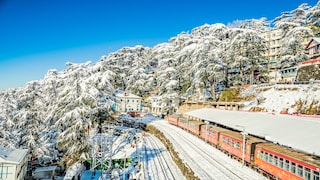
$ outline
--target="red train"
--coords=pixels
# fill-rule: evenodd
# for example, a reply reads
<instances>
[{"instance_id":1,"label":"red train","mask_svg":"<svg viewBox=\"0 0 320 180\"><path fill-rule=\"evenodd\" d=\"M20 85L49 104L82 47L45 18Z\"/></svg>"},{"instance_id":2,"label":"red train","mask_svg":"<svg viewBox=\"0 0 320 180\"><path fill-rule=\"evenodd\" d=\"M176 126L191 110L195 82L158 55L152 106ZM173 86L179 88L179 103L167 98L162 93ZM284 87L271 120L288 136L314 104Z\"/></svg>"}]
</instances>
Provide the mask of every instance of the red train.
<instances>
[{"instance_id":1,"label":"red train","mask_svg":"<svg viewBox=\"0 0 320 180\"><path fill-rule=\"evenodd\" d=\"M246 165L258 171L268 177L272 179L295 180L301 179L314 180L320 180L320 157L299 152L283 146L277 145L260 138L255 137L247 134L245 139L244 156L244 161ZM227 154L239 160L242 160L243 146L243 136L240 132L215 125L206 124L200 121L188 120L180 116L168 116L168 122L183 129L184 129L201 138Z\"/></svg>"}]
</instances>

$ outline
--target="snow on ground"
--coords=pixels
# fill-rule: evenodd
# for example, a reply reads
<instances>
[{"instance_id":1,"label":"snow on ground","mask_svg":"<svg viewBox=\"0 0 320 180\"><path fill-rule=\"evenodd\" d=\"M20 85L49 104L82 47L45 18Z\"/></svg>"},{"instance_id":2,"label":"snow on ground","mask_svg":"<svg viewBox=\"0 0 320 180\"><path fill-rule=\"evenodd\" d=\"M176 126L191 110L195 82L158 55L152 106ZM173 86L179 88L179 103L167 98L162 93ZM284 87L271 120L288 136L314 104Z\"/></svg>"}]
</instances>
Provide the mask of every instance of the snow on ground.
<instances>
[{"instance_id":1,"label":"snow on ground","mask_svg":"<svg viewBox=\"0 0 320 180\"><path fill-rule=\"evenodd\" d=\"M266 178L246 166L242 166L239 162L234 160L229 157L197 137L183 130L168 123L164 120L160 120L152 122L152 126L153 125L163 132L168 139L172 142L176 150L184 161L195 173L200 179L250 179L254 180L261 179L266 179Z\"/></svg>"},{"instance_id":2,"label":"snow on ground","mask_svg":"<svg viewBox=\"0 0 320 180\"><path fill-rule=\"evenodd\" d=\"M149 133L148 132L144 138L144 147L143 149L144 159L143 163L144 179L162 179L167 180L172 179L177 179L181 180L185 179L183 176L182 172L180 170L174 162L169 152L159 139Z\"/></svg>"},{"instance_id":3,"label":"snow on ground","mask_svg":"<svg viewBox=\"0 0 320 180\"><path fill-rule=\"evenodd\" d=\"M119 126L114 127L109 127L106 131L110 132L98 136L98 140L107 139L112 137L112 159L118 159L133 158L132 162L127 162L127 168L125 169L115 168L111 170L111 176L115 179L126 179L130 178L143 179L163 179L167 180L172 179L184 179L183 175L172 159L169 152L159 139L148 133L144 137L141 130ZM84 170L84 166L80 163L76 163L68 169L67 173L64 179L68 180L81 175L81 180L92 179L101 179L101 176L107 176L107 171L102 172L99 170ZM151 122L159 118L158 117L148 114L141 118L135 118L136 121ZM95 132L91 132L93 141L94 137ZM100 158L96 160L100 163ZM105 153L107 159L107 151ZM128 116L126 117L130 118L132 117ZM109 179L107 177L103 179ZM121 134L119 130L121 130Z\"/></svg>"},{"instance_id":4,"label":"snow on ground","mask_svg":"<svg viewBox=\"0 0 320 180\"><path fill-rule=\"evenodd\" d=\"M252 107L256 106L257 107L265 108L266 111L271 112L280 112L287 109L289 113L294 113L297 111L297 107L293 106L297 101L301 100L306 102L303 106L304 108L308 108L312 102L316 102L316 104L320 105L320 84L297 85L289 84L275 84L277 85L268 86L252 87L242 92L243 95L247 95L254 94L257 98L252 101L243 103L246 105L242 110L248 110ZM260 104L257 104L257 99L260 99Z\"/></svg>"}]
</instances>

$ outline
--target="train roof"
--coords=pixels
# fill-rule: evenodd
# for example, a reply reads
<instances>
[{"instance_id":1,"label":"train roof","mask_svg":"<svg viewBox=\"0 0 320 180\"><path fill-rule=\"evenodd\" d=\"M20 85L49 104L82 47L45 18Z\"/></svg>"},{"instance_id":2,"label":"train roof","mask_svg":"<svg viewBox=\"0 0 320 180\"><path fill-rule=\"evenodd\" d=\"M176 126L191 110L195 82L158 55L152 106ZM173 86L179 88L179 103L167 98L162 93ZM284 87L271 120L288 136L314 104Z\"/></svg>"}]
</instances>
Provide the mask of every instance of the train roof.
<instances>
[{"instance_id":1,"label":"train roof","mask_svg":"<svg viewBox=\"0 0 320 180\"><path fill-rule=\"evenodd\" d=\"M320 134L320 118L298 116L267 113L263 112L248 112L240 111L222 110L211 108L204 108L202 109L198 109L193 111L187 112L184 115L195 117L211 122L218 124L223 125L236 130L241 131L245 130L248 134L256 136L263 138L268 141L289 147L295 150L307 153L313 155L320 156L320 140L319 142Z\"/></svg>"},{"instance_id":2,"label":"train roof","mask_svg":"<svg viewBox=\"0 0 320 180\"><path fill-rule=\"evenodd\" d=\"M215 125L209 125L208 128L214 131L222 132L223 131L229 131L227 129L220 127L219 127Z\"/></svg>"}]
</instances>

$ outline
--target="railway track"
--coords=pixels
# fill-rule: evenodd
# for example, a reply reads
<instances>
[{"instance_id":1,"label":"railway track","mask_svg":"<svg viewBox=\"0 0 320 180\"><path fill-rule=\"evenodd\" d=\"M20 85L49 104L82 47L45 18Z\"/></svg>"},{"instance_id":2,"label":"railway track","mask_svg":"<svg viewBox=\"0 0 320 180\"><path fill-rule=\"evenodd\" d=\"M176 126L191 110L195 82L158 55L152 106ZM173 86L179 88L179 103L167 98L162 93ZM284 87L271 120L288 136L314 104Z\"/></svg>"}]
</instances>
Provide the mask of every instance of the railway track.
<instances>
[{"instance_id":1,"label":"railway track","mask_svg":"<svg viewBox=\"0 0 320 180\"><path fill-rule=\"evenodd\" d=\"M183 152L179 152L183 157L190 167L200 179L265 179L265 178L254 174L256 173L252 171L250 176L250 172L243 172L235 171L235 169L240 169L223 161L220 162L217 154L213 154L210 149L214 148L207 144L196 136L190 134L186 134L184 130L169 124L165 121L158 121L154 123L157 128L166 134L170 140L179 150L183 150ZM204 143L208 146L200 145L199 143ZM237 164L235 165L242 166L237 162L233 162ZM209 147L204 149L203 147ZM243 171L247 171L244 168ZM225 156L224 154L221 155Z\"/></svg>"},{"instance_id":2,"label":"railway track","mask_svg":"<svg viewBox=\"0 0 320 180\"><path fill-rule=\"evenodd\" d=\"M183 144L190 147L195 150L197 155L198 153L202 158L201 160L193 158L194 162L195 161L201 162L200 166L204 164L210 164L211 167L212 165L212 170L215 171L219 171L222 173L218 176L222 176L226 179L243 179L243 178L235 173L230 169L224 165L213 158L212 154L210 154L206 151L197 146L188 139L188 141L185 137L178 133L175 133L174 136L175 137L179 136L179 138ZM205 171L205 173L208 177L212 178L210 172ZM217 174L214 175L217 176ZM219 179L221 178L216 178Z\"/></svg>"},{"instance_id":3,"label":"railway track","mask_svg":"<svg viewBox=\"0 0 320 180\"><path fill-rule=\"evenodd\" d=\"M148 173L145 173L146 179L148 179L153 180L151 179L168 180L181 179L182 175L176 172L179 171L177 168L172 166L176 166L173 162L168 151L162 143L155 137L153 135L147 134L147 135L144 139L144 149L146 166L145 167L145 171Z\"/></svg>"}]
</instances>

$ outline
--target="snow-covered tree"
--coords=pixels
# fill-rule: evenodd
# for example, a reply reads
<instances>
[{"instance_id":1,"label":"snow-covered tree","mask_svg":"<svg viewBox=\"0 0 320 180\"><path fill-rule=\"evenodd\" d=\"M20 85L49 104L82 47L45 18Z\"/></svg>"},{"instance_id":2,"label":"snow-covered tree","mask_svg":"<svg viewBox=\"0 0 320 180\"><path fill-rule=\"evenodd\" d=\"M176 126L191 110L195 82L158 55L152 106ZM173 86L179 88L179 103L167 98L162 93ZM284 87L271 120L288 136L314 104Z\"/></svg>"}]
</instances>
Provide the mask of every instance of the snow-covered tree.
<instances>
[{"instance_id":1,"label":"snow-covered tree","mask_svg":"<svg viewBox=\"0 0 320 180\"><path fill-rule=\"evenodd\" d=\"M316 36L320 36L320 20L319 22L320 16L320 1L318 1L316 5L310 8L306 16L307 16L307 23L309 26L313 31Z\"/></svg>"},{"instance_id":2,"label":"snow-covered tree","mask_svg":"<svg viewBox=\"0 0 320 180\"><path fill-rule=\"evenodd\" d=\"M94 64L90 62L78 64L68 62L65 71L49 70L42 80L33 81L20 88L10 89L0 92L0 144L6 147L15 148L29 148L33 156L42 161L48 161L56 159L59 151L65 153L65 160L71 162L77 160L77 157L87 157L91 147L87 140L89 128L99 128L100 122L110 117L111 107L116 100L113 94L115 88L142 95L143 93L153 91L162 97L162 104L164 109L177 108L180 97L198 94L199 97L205 88L211 88L211 92L214 98L214 84L223 82L227 85L246 83L253 79L254 71L258 70L261 74L264 70L260 62L264 60L262 54L265 47L260 35L263 30L270 28L268 22L265 18L233 22L227 26L223 24L206 24L192 29L191 33L183 32L171 38L168 42L159 44L152 48L140 46L130 47L124 47L106 56L102 56L100 60ZM301 43L313 34L307 25L319 28L319 2L313 7L304 4L291 11L285 12L274 20L272 26L283 30L283 42L286 46L281 49L282 60L280 67L292 66L304 59L304 48ZM231 71L236 72L232 76Z\"/></svg>"},{"instance_id":3,"label":"snow-covered tree","mask_svg":"<svg viewBox=\"0 0 320 180\"><path fill-rule=\"evenodd\" d=\"M286 68L290 67L295 66L299 63L307 59L307 57L305 53L305 42L313 36L313 33L311 29L306 27L295 27L287 32L286 36L282 39L282 44L286 44L286 46L282 46L280 50L281 57L280 60L280 68Z\"/></svg>"}]
</instances>

